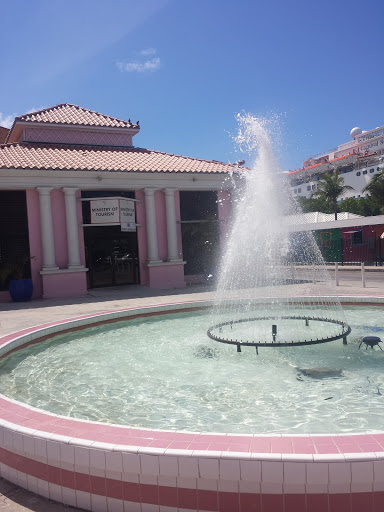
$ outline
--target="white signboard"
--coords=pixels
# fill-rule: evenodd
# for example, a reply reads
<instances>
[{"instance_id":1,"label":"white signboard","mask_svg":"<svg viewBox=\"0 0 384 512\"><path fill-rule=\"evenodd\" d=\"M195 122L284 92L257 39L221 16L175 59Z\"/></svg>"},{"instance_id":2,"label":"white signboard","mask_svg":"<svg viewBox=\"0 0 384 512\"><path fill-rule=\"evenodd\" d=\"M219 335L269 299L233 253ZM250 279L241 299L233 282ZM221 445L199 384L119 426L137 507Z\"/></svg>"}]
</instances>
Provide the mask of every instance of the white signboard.
<instances>
[{"instance_id":1,"label":"white signboard","mask_svg":"<svg viewBox=\"0 0 384 512\"><path fill-rule=\"evenodd\" d=\"M124 199L120 199L120 217L121 231L128 232L136 232L135 209L135 205L134 201Z\"/></svg>"},{"instance_id":2,"label":"white signboard","mask_svg":"<svg viewBox=\"0 0 384 512\"><path fill-rule=\"evenodd\" d=\"M121 231L132 232L136 232L135 209L135 202L131 200L123 198L117 198L115 199L104 199L90 200L91 224L94 225L101 225L105 224L112 225L114 224L121 225Z\"/></svg>"},{"instance_id":3,"label":"white signboard","mask_svg":"<svg viewBox=\"0 0 384 512\"><path fill-rule=\"evenodd\" d=\"M102 199L98 200L90 200L91 224L109 224L114 223L119 224L120 222L119 199L107 199L103 200Z\"/></svg>"}]
</instances>

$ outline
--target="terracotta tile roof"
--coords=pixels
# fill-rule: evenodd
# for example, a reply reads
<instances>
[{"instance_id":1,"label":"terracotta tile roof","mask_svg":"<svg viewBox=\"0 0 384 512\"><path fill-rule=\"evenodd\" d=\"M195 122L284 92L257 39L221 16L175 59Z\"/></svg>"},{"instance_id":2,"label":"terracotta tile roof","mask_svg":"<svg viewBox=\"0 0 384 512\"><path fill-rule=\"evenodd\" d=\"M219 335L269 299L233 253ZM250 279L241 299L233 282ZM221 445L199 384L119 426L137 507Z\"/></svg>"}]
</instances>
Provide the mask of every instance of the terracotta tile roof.
<instances>
[{"instance_id":1,"label":"terracotta tile roof","mask_svg":"<svg viewBox=\"0 0 384 512\"><path fill-rule=\"evenodd\" d=\"M16 117L15 121L47 123L103 127L130 128L139 128L139 125L131 122L122 120L95 112L72 104L63 103L46 109Z\"/></svg>"},{"instance_id":2,"label":"terracotta tile roof","mask_svg":"<svg viewBox=\"0 0 384 512\"><path fill-rule=\"evenodd\" d=\"M187 173L230 173L238 166L215 161L211 161L165 153L141 148L127 148L61 145L30 143L13 143L0 145L0 168L67 170L101 171L162 172Z\"/></svg>"},{"instance_id":3,"label":"terracotta tile roof","mask_svg":"<svg viewBox=\"0 0 384 512\"><path fill-rule=\"evenodd\" d=\"M10 130L7 128L0 126L0 144L5 142L6 139Z\"/></svg>"}]
</instances>

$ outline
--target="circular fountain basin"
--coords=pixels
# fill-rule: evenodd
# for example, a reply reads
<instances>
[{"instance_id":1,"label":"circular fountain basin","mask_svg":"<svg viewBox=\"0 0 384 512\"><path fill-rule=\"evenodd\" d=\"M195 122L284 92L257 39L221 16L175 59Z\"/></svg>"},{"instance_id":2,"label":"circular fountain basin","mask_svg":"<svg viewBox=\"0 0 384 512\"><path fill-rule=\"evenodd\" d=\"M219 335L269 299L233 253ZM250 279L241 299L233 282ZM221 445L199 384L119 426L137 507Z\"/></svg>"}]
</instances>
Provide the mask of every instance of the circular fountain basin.
<instances>
[{"instance_id":1,"label":"circular fountain basin","mask_svg":"<svg viewBox=\"0 0 384 512\"><path fill-rule=\"evenodd\" d=\"M320 434L270 433L259 430L247 433L218 434L214 432L146 428L110 424L67 417L42 410L1 395L0 400L0 465L1 476L39 494L64 503L90 510L137 510L146 511L161 510L252 511L349 510L366 508L365 503L374 504L377 510L383 505L384 477L384 432L376 426L376 431ZM208 307L208 303L188 302L87 316L33 328L0 339L0 356L7 359L11 352L18 354L21 348L37 346L58 333L78 331L87 327L130 319L146 318L164 314L187 312ZM381 303L377 298L359 299L359 303ZM261 354L254 364L263 364ZM369 351L361 357L372 357ZM346 298L342 302L357 302ZM314 377L303 374L304 379Z\"/></svg>"}]
</instances>

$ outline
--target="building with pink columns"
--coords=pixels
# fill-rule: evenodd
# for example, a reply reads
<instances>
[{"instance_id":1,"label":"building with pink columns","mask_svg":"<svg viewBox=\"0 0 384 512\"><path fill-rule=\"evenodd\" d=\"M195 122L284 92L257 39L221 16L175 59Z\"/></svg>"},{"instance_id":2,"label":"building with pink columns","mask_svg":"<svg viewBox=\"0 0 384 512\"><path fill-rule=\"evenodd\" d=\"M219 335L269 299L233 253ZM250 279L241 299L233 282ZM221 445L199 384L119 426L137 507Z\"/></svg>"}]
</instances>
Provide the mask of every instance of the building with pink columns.
<instances>
[{"instance_id":1,"label":"building with pink columns","mask_svg":"<svg viewBox=\"0 0 384 512\"><path fill-rule=\"evenodd\" d=\"M232 183L229 177L237 166L214 161L203 160L134 147L133 138L140 130L140 124L122 120L69 104L60 104L47 109L17 117L9 131L2 128L0 134L0 301L11 300L8 290L9 270L15 262L24 262L24 277L32 277L34 298L84 295L90 287L138 284L155 288L178 288L192 282L204 282L213 271L219 248L225 238L230 212L230 190Z\"/></svg>"}]
</instances>

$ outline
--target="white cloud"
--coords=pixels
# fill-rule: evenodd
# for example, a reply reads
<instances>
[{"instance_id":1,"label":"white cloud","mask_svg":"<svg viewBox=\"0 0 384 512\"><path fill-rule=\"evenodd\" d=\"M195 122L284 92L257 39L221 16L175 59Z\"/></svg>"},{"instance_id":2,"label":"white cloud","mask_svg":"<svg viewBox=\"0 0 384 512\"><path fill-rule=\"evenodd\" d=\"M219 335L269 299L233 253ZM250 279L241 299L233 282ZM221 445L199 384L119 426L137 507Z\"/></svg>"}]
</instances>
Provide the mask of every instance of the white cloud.
<instances>
[{"instance_id":1,"label":"white cloud","mask_svg":"<svg viewBox=\"0 0 384 512\"><path fill-rule=\"evenodd\" d=\"M32 107L25 112L25 114L32 113L42 110L46 109L48 107L44 106L39 106L41 107Z\"/></svg>"},{"instance_id":2,"label":"white cloud","mask_svg":"<svg viewBox=\"0 0 384 512\"><path fill-rule=\"evenodd\" d=\"M0 126L7 128L9 128L11 127L14 120L14 116L10 115L6 116L1 112L0 113Z\"/></svg>"},{"instance_id":3,"label":"white cloud","mask_svg":"<svg viewBox=\"0 0 384 512\"><path fill-rule=\"evenodd\" d=\"M155 55L157 52L158 51L154 48L146 48L148 49L144 49L139 52L142 55Z\"/></svg>"},{"instance_id":4,"label":"white cloud","mask_svg":"<svg viewBox=\"0 0 384 512\"><path fill-rule=\"evenodd\" d=\"M154 71L160 68L161 62L159 57L155 57L151 59L144 62L117 62L117 66L121 72L137 72L141 73L150 71Z\"/></svg>"}]
</instances>

